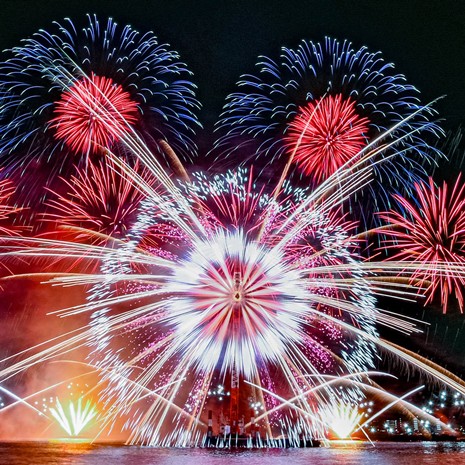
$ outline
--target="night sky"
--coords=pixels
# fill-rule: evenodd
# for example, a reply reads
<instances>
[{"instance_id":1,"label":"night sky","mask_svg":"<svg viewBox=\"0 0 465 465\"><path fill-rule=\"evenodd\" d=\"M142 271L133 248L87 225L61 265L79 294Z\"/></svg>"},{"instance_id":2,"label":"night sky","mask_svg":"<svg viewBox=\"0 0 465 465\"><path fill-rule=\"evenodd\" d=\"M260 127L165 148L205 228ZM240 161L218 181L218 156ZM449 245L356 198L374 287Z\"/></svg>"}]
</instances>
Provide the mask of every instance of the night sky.
<instances>
[{"instance_id":1,"label":"night sky","mask_svg":"<svg viewBox=\"0 0 465 465\"><path fill-rule=\"evenodd\" d=\"M465 123L465 4L457 0L411 1L330 0L317 2L312 0L298 1L273 0L265 1L143 1L120 0L106 1L3 0L1 4L0 27L0 49L12 47L41 28L47 29L52 21L60 21L66 16L78 21L87 13L97 13L102 20L111 15L120 25L130 24L139 31L153 30L162 42L166 42L180 52L182 58L194 73L194 81L198 86L198 97L204 106L201 116L205 129L199 140L202 150L208 150L213 124L219 115L225 96L235 88L235 83L241 74L252 72L258 55L278 56L281 46L296 47L302 38L319 41L328 36L352 41L355 48L365 45L372 51L382 50L386 61L395 62L397 72L405 74L409 82L417 87L422 93L424 103L445 95L436 107L444 119L443 128L452 132ZM464 316L454 309L445 317L438 308L429 307L425 312L417 306L397 308L413 316L423 317L432 323L430 329L416 341L422 352L458 371L465 365L463 357L465 346Z\"/></svg>"},{"instance_id":2,"label":"night sky","mask_svg":"<svg viewBox=\"0 0 465 465\"><path fill-rule=\"evenodd\" d=\"M1 6L0 49L16 46L22 38L29 36L41 28L47 28L52 21L59 21L68 16L77 21L88 13L97 13L101 19L111 16L121 24L130 24L141 32L153 30L162 42L167 42L178 51L194 73L194 80L199 88L199 97L204 106L202 120L208 132L220 112L224 97L234 89L234 84L242 73L252 72L258 55L276 56L281 46L295 47L302 39L321 40L326 36L351 40L356 48L365 45L372 51L382 50L387 61L395 62L397 71L406 75L408 80L422 92L425 103L443 95L448 96L437 105L447 129L454 129L465 122L465 92L462 85L465 72L465 5L455 0L405 1L336 0L316 1L209 1L205 0L125 1L120 0L106 1L55 1L3 0Z\"/></svg>"}]
</instances>

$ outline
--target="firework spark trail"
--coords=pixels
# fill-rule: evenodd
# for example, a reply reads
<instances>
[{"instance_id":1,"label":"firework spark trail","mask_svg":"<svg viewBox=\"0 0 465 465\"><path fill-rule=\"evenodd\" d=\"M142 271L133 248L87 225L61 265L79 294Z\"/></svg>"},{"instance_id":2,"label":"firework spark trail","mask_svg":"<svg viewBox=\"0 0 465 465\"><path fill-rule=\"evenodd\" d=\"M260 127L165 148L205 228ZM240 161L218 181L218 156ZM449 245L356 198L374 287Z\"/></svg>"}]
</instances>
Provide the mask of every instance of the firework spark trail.
<instances>
[{"instance_id":1,"label":"firework spark trail","mask_svg":"<svg viewBox=\"0 0 465 465\"><path fill-rule=\"evenodd\" d=\"M370 417L358 427L358 430L362 430L364 426L369 424L375 419L380 416L389 409L398 403L401 403L404 399L421 390L425 387L423 386L419 386L415 388L399 397L394 399L394 400L381 409L375 414ZM420 410L416 406L413 410L418 414ZM437 420L435 417L430 417L430 419L434 419ZM449 431L452 428L448 427ZM423 412L423 415L426 416Z\"/></svg>"},{"instance_id":2,"label":"firework spark trail","mask_svg":"<svg viewBox=\"0 0 465 465\"><path fill-rule=\"evenodd\" d=\"M367 374L372 375L392 376L385 373L373 372L367 372L363 373L357 373L340 377L332 377L325 374L324 378L332 378L329 380L313 387L307 392L302 392L290 399L284 399L271 392L268 393L282 402L272 410L279 410L287 406L297 410L301 409L294 404L295 401L316 391L325 389L329 386L333 385L349 383L350 387L357 385L361 391L379 395L380 397L390 401L387 405L365 421L363 424L359 425L358 430L361 429L390 408L397 404L401 404L401 406L406 408L406 411L421 418L424 418L432 422L439 422L443 428L451 432L455 432L452 428L437 418L424 411L415 405L405 400L408 397L424 388L424 386L419 386L409 391L401 396L397 396L377 387L355 380L350 380L349 378L362 376ZM339 399L340 392L330 389L328 392L330 399ZM325 425L325 419L316 417L316 421ZM266 414L263 414L255 418L256 422ZM325 405L326 401L321 405ZM253 383L246 383L253 385Z\"/></svg>"},{"instance_id":3,"label":"firework spark trail","mask_svg":"<svg viewBox=\"0 0 465 465\"><path fill-rule=\"evenodd\" d=\"M317 376L313 375L307 375L304 377L317 377L321 383L308 389L308 391L300 392L292 398L286 399L280 398L281 403L264 413L254 418L256 422L266 416L287 406L295 407L294 406L293 402L317 391L324 391L332 397L336 396L335 391L331 390L332 385L343 384L347 379L351 383L351 378L357 378L372 376L386 376L396 378L395 376L386 373L373 371L367 371L363 372L359 372L348 374L347 375L334 377L329 375L318 374ZM244 381L248 384L262 390L263 388L248 381ZM329 377L329 381L325 380ZM246 426L250 426L250 422ZM274 395L271 392L270 395ZM322 420L316 420L320 422Z\"/></svg>"},{"instance_id":4,"label":"firework spark trail","mask_svg":"<svg viewBox=\"0 0 465 465\"><path fill-rule=\"evenodd\" d=\"M21 231L20 228L14 227L14 222L16 215L24 209L22 208L11 204L15 191L15 186L13 182L7 178L0 179L0 233L3 235L19 235ZM0 174L2 170L0 169Z\"/></svg>"},{"instance_id":5,"label":"firework spark trail","mask_svg":"<svg viewBox=\"0 0 465 465\"><path fill-rule=\"evenodd\" d=\"M1 360L4 362L23 354L30 352L39 347L53 343L53 345L42 350L26 358L7 367L0 371L0 378L3 382L19 373L32 367L36 364L51 360L61 355L64 355L77 349L88 346L93 340L95 329L91 327L85 326L56 337L16 354ZM147 311L147 307L139 307L133 310L109 317L106 321L107 328L111 331L124 333L132 330L127 323L135 321L144 316ZM156 309L156 304L151 304L151 310ZM60 339L65 339L57 343L54 342Z\"/></svg>"},{"instance_id":6,"label":"firework spark trail","mask_svg":"<svg viewBox=\"0 0 465 465\"><path fill-rule=\"evenodd\" d=\"M28 395L21 398L18 397L14 402L3 407L1 411L3 415L3 413L13 408L24 401L27 401L36 397L44 393L54 389L69 382L87 375L94 374L97 370L91 370L93 371L83 373L73 377L69 378L48 386L47 387Z\"/></svg>"},{"instance_id":7,"label":"firework spark trail","mask_svg":"<svg viewBox=\"0 0 465 465\"><path fill-rule=\"evenodd\" d=\"M34 411L40 415L46 417L44 418L48 418L43 412L39 410L33 405L28 402L26 398L23 398L16 395L16 394L0 385L0 391L3 392L15 400L16 402L26 406Z\"/></svg>"}]
</instances>

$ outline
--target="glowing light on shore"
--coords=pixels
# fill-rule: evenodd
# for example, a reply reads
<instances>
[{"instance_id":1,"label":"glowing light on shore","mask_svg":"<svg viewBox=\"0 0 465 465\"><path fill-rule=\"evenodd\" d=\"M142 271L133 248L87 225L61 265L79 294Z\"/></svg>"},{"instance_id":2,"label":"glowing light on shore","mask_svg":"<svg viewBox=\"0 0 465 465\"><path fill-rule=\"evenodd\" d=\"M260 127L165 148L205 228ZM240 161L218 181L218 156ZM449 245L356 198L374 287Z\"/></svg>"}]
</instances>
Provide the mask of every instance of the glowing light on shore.
<instances>
[{"instance_id":1,"label":"glowing light on shore","mask_svg":"<svg viewBox=\"0 0 465 465\"><path fill-rule=\"evenodd\" d=\"M340 402L334 402L319 407L319 413L324 423L336 434L339 439L345 439L350 438L351 433L356 429L363 416L363 413L359 413L357 406L354 406L348 403Z\"/></svg>"},{"instance_id":2,"label":"glowing light on shore","mask_svg":"<svg viewBox=\"0 0 465 465\"><path fill-rule=\"evenodd\" d=\"M49 409L51 414L62 428L69 436L74 437L79 436L82 431L90 426L92 421L98 414L96 406L88 399L84 405L83 400L81 397L75 402L71 401L67 404L67 408L63 406L57 397L55 406Z\"/></svg>"}]
</instances>

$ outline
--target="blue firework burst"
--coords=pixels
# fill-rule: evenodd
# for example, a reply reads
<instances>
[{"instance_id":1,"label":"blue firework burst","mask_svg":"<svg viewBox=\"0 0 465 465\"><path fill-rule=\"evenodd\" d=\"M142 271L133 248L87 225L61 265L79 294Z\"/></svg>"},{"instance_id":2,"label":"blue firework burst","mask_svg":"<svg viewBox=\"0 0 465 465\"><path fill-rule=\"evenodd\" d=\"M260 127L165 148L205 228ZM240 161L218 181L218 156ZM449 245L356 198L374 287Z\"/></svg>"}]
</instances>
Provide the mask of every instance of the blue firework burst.
<instances>
[{"instance_id":1,"label":"blue firework burst","mask_svg":"<svg viewBox=\"0 0 465 465\"><path fill-rule=\"evenodd\" d=\"M304 171L307 182L314 185L324 180L324 166L319 166L319 179L312 178L310 166L326 163L333 170L326 173L328 178L334 171L335 159L340 159L342 165L349 156L339 153L353 135L355 124L362 122L368 124L368 130L358 135L358 148L362 137L366 145L403 120L408 119L381 142L387 144L395 138L398 142L380 155L388 160L378 164L376 159L373 165L374 181L367 190L371 195L364 195L363 205L389 204L391 187L402 191L410 189L415 181L426 176L425 164L434 162L441 153L434 145L443 132L438 125L436 111L420 102L418 89L407 83L403 75L395 73L394 64L385 62L380 52L372 53L365 46L357 50L347 41L341 43L328 37L323 43L304 41L295 49L283 48L278 62L263 56L257 64L257 74L243 75L238 84L238 91L229 95L217 126L218 137L213 151L220 156L233 153L245 154L244 162L261 158L265 166L277 163L282 166L295 151L295 162L304 160L306 169L298 171L302 177ZM333 109L328 103L328 98L348 105ZM332 144L339 146L337 154ZM305 160L312 155L316 160ZM353 114L343 109L348 107ZM320 146L326 150L317 151ZM332 155L334 160L327 160Z\"/></svg>"},{"instance_id":2,"label":"blue firework burst","mask_svg":"<svg viewBox=\"0 0 465 465\"><path fill-rule=\"evenodd\" d=\"M48 162L47 169L60 171L67 161L86 158L103 141L115 149L123 127L129 127L155 152L163 153L160 141L167 141L179 155L186 157L195 152L195 145L192 140L195 128L199 126L196 113L200 106L195 96L195 85L190 81L191 73L175 51L170 50L166 44L161 44L152 32L141 34L128 26L120 27L111 18L100 24L96 16L88 16L86 26L80 30L70 19L52 25L49 31L41 30L10 50L0 72L0 161L11 167L26 167L29 163ZM113 121L118 125L113 131L102 135L102 127ZM85 107L78 108L89 89L94 91ZM105 106L110 115L102 119L98 112L98 105ZM82 140L71 140L75 126ZM99 126L95 124L99 118L103 123Z\"/></svg>"}]
</instances>

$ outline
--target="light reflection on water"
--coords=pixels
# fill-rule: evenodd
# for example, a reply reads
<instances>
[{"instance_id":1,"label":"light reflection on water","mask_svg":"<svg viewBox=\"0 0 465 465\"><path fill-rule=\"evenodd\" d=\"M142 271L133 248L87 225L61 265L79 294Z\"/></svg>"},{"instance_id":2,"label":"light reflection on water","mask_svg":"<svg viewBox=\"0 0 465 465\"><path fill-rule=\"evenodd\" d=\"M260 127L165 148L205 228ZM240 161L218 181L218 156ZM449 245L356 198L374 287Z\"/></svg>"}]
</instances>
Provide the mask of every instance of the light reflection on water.
<instances>
[{"instance_id":1,"label":"light reflection on water","mask_svg":"<svg viewBox=\"0 0 465 465\"><path fill-rule=\"evenodd\" d=\"M378 465L411 465L416 462L422 464L458 465L465 462L465 443L444 442L394 443L377 443L374 447L368 443L341 443L328 448L257 450L239 450L163 449L144 447L113 445L96 445L81 443L39 442L27 442L23 443L0 443L0 465L180 465L216 465L223 464L246 465L355 465L371 463Z\"/></svg>"}]
</instances>

